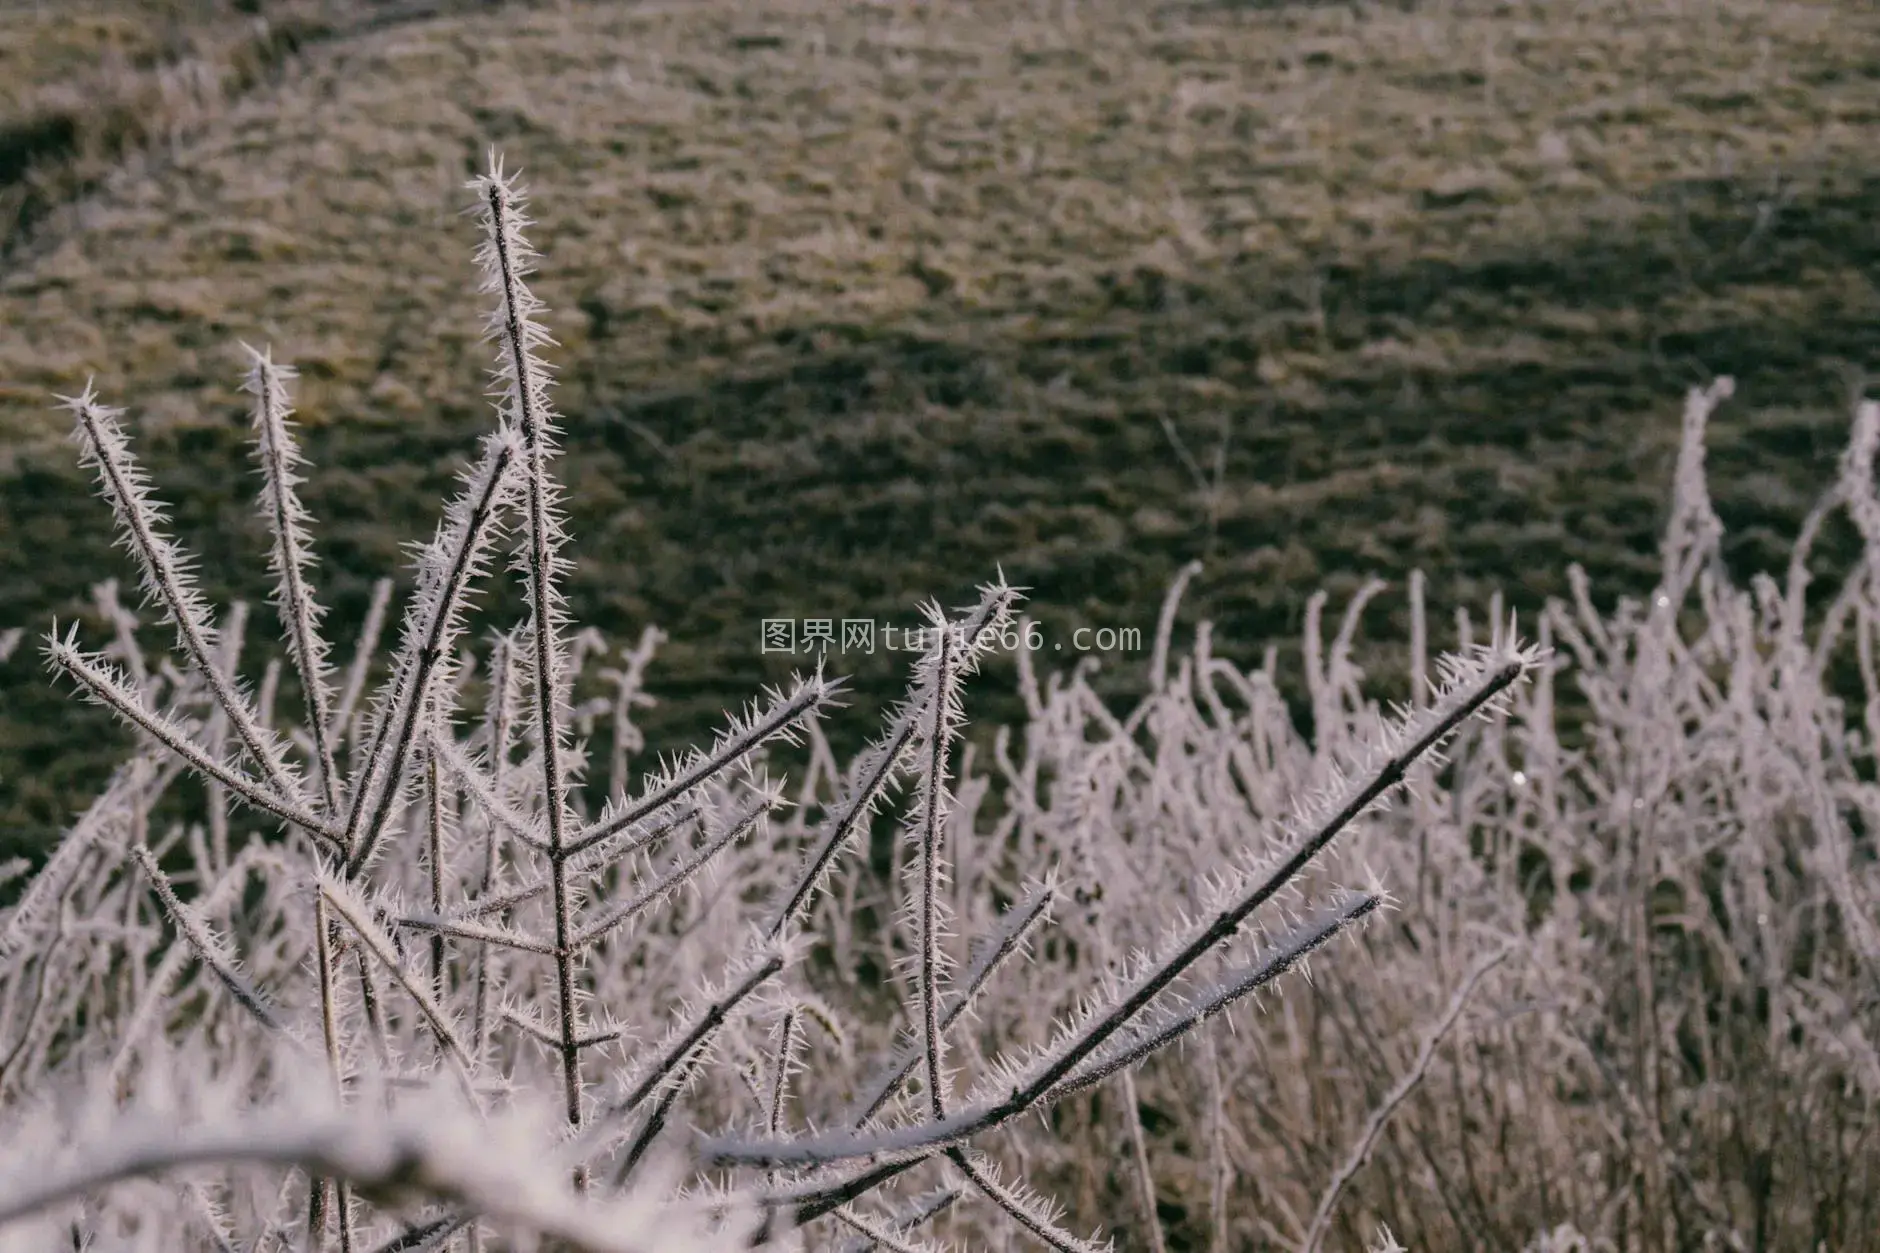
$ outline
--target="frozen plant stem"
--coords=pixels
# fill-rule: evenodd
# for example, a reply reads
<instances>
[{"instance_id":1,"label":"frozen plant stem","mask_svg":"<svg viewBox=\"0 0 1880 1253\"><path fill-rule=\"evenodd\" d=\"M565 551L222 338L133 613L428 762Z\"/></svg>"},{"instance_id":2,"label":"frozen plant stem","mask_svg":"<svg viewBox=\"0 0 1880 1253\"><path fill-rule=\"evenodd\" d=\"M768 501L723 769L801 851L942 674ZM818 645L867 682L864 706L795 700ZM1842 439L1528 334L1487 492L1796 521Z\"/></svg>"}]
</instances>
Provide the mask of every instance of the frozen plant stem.
<instances>
[{"instance_id":1,"label":"frozen plant stem","mask_svg":"<svg viewBox=\"0 0 1880 1253\"><path fill-rule=\"evenodd\" d=\"M142 565L146 589L163 608L177 632L179 643L208 686L236 734L262 770L268 786L282 798L297 803L300 791L271 736L261 728L246 698L215 662L215 630L210 624L209 611L189 574L190 562L161 531L165 513L150 497L144 473L133 457L117 419L121 412L99 405L89 385L81 396L64 399L75 417L85 460L96 468L103 493L116 512L127 544Z\"/></svg>"},{"instance_id":2,"label":"frozen plant stem","mask_svg":"<svg viewBox=\"0 0 1880 1253\"><path fill-rule=\"evenodd\" d=\"M475 182L484 195L486 240L482 254L486 288L495 288L502 302L492 317L505 361L500 372L508 387L508 416L521 431L525 462L524 574L530 608L535 715L545 798L560 1036L559 1043L567 1121L573 1131L582 1127L582 1085L572 937L572 906L568 882L564 766L558 703L560 695L559 589L555 585L561 536L547 463L552 450L546 371L533 354L535 344L548 342L547 332L532 319L539 305L522 281L523 268L531 254L519 231L525 221L513 189L493 152L490 175ZM585 1188L585 1171L578 1171L576 1189Z\"/></svg>"},{"instance_id":3,"label":"frozen plant stem","mask_svg":"<svg viewBox=\"0 0 1880 1253\"><path fill-rule=\"evenodd\" d=\"M920 828L920 961L919 986L930 1108L934 1119L945 1117L938 982L939 951L938 916L940 884L940 847L946 816L947 747L951 732L950 712L957 675L953 650L953 627L942 614L936 614L939 625L938 653L935 664L932 722Z\"/></svg>"},{"instance_id":4,"label":"frozen plant stem","mask_svg":"<svg viewBox=\"0 0 1880 1253\"><path fill-rule=\"evenodd\" d=\"M345 1096L342 1058L339 1039L333 951L334 923L329 914L324 896L315 887L312 904L317 978L319 990L322 1037L326 1062L336 1102L343 1105ZM316 1241L323 1236L328 1180L316 1175L311 1181L308 1226ZM340 1180L336 1186L341 1248L342 1253L351 1253L353 1237L349 1185Z\"/></svg>"},{"instance_id":5,"label":"frozen plant stem","mask_svg":"<svg viewBox=\"0 0 1880 1253\"><path fill-rule=\"evenodd\" d=\"M361 778L355 783L342 843L350 852L346 873L355 880L367 871L398 797L403 773L418 737L435 681L460 629L471 580L479 573L495 537L503 507L507 504L517 448L510 432L501 430L485 441L484 457L468 477L464 494L453 503L435 541L421 558L419 599L415 603L386 704Z\"/></svg>"},{"instance_id":6,"label":"frozen plant stem","mask_svg":"<svg viewBox=\"0 0 1880 1253\"><path fill-rule=\"evenodd\" d=\"M314 598L308 579L313 560L306 525L309 519L295 491L300 458L288 426L290 411L285 384L295 376L292 368L275 364L270 354L245 347L252 365L244 388L254 395L254 424L263 476L262 510L273 539L271 559L277 581L275 602L282 620L292 660L301 681L308 733L312 740L322 798L329 813L339 808L338 775L330 731L330 691L326 676L326 644L318 629L323 611Z\"/></svg>"}]
</instances>

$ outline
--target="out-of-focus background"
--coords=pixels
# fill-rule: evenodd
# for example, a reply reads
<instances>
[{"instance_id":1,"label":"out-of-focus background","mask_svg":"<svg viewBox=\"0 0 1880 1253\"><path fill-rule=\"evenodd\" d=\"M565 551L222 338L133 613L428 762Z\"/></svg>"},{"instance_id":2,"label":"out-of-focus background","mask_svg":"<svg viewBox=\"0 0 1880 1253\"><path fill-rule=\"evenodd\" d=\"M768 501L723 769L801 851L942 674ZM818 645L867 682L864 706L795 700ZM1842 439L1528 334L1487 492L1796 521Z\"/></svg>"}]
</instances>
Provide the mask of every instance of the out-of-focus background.
<instances>
[{"instance_id":1,"label":"out-of-focus background","mask_svg":"<svg viewBox=\"0 0 1880 1253\"><path fill-rule=\"evenodd\" d=\"M1032 591L1050 666L1069 665L1076 626L1153 632L1164 587L1187 560L1205 561L1182 615L1216 620L1215 648L1243 660L1295 652L1307 595L1324 586L1340 601L1373 573L1397 583L1366 612L1360 659L1402 691L1405 573L1427 570L1433 607L1537 606L1582 562L1601 604L1650 585L1685 388L1732 372L1738 396L1711 426L1710 481L1733 565L1779 569L1802 516L1828 482L1880 330L1880 11L1861 0L1413 0L1387 4L965 0L941 4L710 0L639 4L51 0L0 5L0 626L28 636L0 666L0 854L42 846L85 802L127 740L46 678L32 636L91 610L91 584L129 571L51 399L95 381L127 419L211 591L257 602L256 636L272 634L240 378L243 340L296 365L324 594L343 641L382 574L408 576L403 544L429 535L442 494L492 417L463 183L498 144L534 191L575 542L574 615L626 645L650 622L669 633L648 683L663 703L640 718L657 745L689 743L761 683L808 662L760 649L763 618L911 621L919 598L961 601L997 568ZM829 660L856 677L854 726L898 689L904 656L849 652ZM1014 712L1009 666L979 681L969 709L991 722ZM1102 655L1106 680L1128 687L1147 655ZM1816 557L1830 566L1855 550L1836 519Z\"/></svg>"}]
</instances>

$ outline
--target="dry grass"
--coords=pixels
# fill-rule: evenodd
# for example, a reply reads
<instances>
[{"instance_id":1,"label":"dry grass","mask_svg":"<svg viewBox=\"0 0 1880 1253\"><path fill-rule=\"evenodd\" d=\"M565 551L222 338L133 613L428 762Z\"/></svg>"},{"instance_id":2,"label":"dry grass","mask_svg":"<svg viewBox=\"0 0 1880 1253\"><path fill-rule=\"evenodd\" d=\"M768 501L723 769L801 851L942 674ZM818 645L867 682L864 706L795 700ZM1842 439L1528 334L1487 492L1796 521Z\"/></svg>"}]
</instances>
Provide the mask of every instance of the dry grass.
<instances>
[{"instance_id":1,"label":"dry grass","mask_svg":"<svg viewBox=\"0 0 1880 1253\"><path fill-rule=\"evenodd\" d=\"M435 18L311 47L272 83L223 106L156 165L107 184L19 253L0 287L0 448L11 527L60 562L6 558L0 586L27 622L76 607L99 555L69 498L46 393L84 380L141 400L133 416L188 521L247 551L229 343L265 339L302 364L312 453L335 472L315 500L346 582L336 611L352 618L466 445L483 362L453 257L428 241L456 209L451 191L490 140L527 147L530 175L558 188L542 226L586 552L576 605L605 630L668 627L666 727L692 727L778 664L755 654L759 617L897 615L915 589L966 585L999 560L1062 622L1145 627L1171 571L1196 555L1212 561L1192 603L1219 621L1230 654L1296 638L1304 587L1430 567L1439 603L1477 602L1496 583L1556 594L1566 559L1635 585L1645 577L1675 425L1665 398L1723 368L1738 372L1745 419L1720 431L1712 465L1743 558L1763 558L1825 476L1845 409L1842 369L1866 358L1877 321L1868 130L1880 107L1880 19L1863 5L1588 1L1577 5L1261 6L730 4L564 5ZM30 829L51 830L65 760L21 696L0 771ZM886 662L858 657L865 692L890 690ZM1401 614L1372 630L1400 658Z\"/></svg>"},{"instance_id":2,"label":"dry grass","mask_svg":"<svg viewBox=\"0 0 1880 1253\"><path fill-rule=\"evenodd\" d=\"M74 0L66 4L29 0L0 13L0 254L29 250L37 239L72 227L69 208L112 177L135 177L224 115L231 100L266 88L295 56L321 43L362 38L394 26L473 6L485 7L480 0L167 0L128 5L117 0Z\"/></svg>"},{"instance_id":3,"label":"dry grass","mask_svg":"<svg viewBox=\"0 0 1880 1253\"><path fill-rule=\"evenodd\" d=\"M312 412L412 418L471 393L470 338L447 313L462 284L408 226L446 212L466 164L488 139L527 135L538 171L572 189L548 223L569 276L558 281L570 349L581 356L602 321L609 351L590 366L619 379L762 366L780 332L809 325L900 325L1033 337L1086 329L1120 280L1146 268L1172 293L1255 258L1274 269L1472 261L1577 235L1634 233L1680 213L1669 192L1702 198L1713 181L1778 200L1817 196L1865 173L1865 128L1875 120L1880 20L1834 4L1459 4L1413 13L1286 5L1257 10L998 3L913 10L813 0L751 12L732 5L589 6L436 19L316 52L295 80L243 102L160 171L96 198L73 231L24 263L6 286L10 441L52 436L42 390L99 370L104 381L155 385L158 420L197 422L232 399L203 386L203 337L263 324L310 350ZM1338 355L1330 343L1257 342L1257 374L1283 402L1317 404L1334 356L1455 373L1548 360L1547 336L1585 331L1587 314L1549 310L1542 324L1460 342L1404 327ZM102 17L31 26L32 60L59 90L76 91L66 59L140 56L153 31ZM1741 239L1688 238L1668 262L1693 280L1729 250L1756 247ZM1196 379L1195 408L1213 409L1240 378ZM1697 290L1660 335L1715 315ZM1795 312L1796 292L1767 292L1771 313Z\"/></svg>"}]
</instances>

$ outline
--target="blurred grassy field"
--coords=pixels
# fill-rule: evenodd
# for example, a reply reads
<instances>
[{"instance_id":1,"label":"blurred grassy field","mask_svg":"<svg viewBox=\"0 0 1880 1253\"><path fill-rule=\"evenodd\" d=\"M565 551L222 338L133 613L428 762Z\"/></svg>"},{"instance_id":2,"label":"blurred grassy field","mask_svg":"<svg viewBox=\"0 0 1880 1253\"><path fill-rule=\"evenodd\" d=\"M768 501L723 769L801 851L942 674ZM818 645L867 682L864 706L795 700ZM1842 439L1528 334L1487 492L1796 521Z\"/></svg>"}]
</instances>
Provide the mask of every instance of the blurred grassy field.
<instances>
[{"instance_id":1,"label":"blurred grassy field","mask_svg":"<svg viewBox=\"0 0 1880 1253\"><path fill-rule=\"evenodd\" d=\"M1712 490L1743 569L1770 567L1830 474L1880 332L1880 12L1860 0L1607 0L1330 5L993 0L914 6L802 0L516 6L110 2L0 9L5 109L0 167L12 218L0 281L0 629L82 612L89 583L126 570L48 400L90 376L129 420L215 591L261 598L265 572L238 383L240 339L295 363L334 621L356 621L374 578L401 568L490 412L463 182L497 143L537 193L540 292L557 335L576 557L575 613L626 642L649 620L672 636L654 670L651 731L686 738L791 663L758 647L764 617L908 619L917 598L963 599L998 566L1032 593L1054 643L1079 624L1152 630L1163 587L1186 559L1206 560L1183 617L1213 616L1218 648L1244 660L1293 641L1312 590L1346 593L1373 572L1399 582L1366 616L1367 659L1401 691L1402 575L1421 565L1444 616L1500 587L1529 614L1582 562L1602 599L1650 584L1684 388L1727 371L1740 385L1711 439ZM0 846L39 843L70 815L121 742L49 686L29 646L0 667ZM64 109L74 136L116 133L84 109L123 98L165 124L65 148L33 127ZM861 716L893 691L900 658L848 655ZM971 708L1009 716L1009 666L982 681ZM176 49L233 71L174 70ZM1844 560L1848 537L1831 529L1822 561Z\"/></svg>"}]
</instances>

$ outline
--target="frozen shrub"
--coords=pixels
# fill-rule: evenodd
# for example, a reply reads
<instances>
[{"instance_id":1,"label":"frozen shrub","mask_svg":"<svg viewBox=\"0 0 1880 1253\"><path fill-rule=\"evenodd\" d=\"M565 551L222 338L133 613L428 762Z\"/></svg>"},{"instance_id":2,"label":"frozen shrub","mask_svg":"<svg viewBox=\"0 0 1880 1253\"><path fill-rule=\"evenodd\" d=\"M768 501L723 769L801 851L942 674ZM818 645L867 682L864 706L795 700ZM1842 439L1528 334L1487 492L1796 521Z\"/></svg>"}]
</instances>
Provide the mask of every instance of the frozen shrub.
<instances>
[{"instance_id":1,"label":"frozen shrub","mask_svg":"<svg viewBox=\"0 0 1880 1253\"><path fill-rule=\"evenodd\" d=\"M1502 634L1453 656L1414 708L1368 719L1302 770L1275 774L1272 743L1225 744L1229 720L1183 728L1174 704L1089 739L1077 721L1098 716L1076 681L1034 701L1029 751L1051 769L1006 780L1002 824L986 833L974 819L988 783L960 758L961 686L1008 631L1018 593L999 581L957 613L935 607L908 693L867 751L838 768L816 728L838 689L819 673L762 697L711 741L630 788L621 748L604 783L592 779L576 730L612 711L616 747L636 743L630 715L652 637L607 671L618 699L575 705L575 678L597 647L567 621L560 590L573 557L561 523L554 416L519 192L497 162L475 182L500 410L426 546L382 683L363 700L387 606L381 596L343 676L323 633L315 543L296 491L302 469L289 419L289 369L253 352L249 375L281 648L254 690L242 679L243 607L215 617L118 420L90 388L66 401L77 439L178 657L149 665L112 594L117 643L102 653L55 629L45 648L52 667L139 732L141 745L0 920L0 1236L12 1247L406 1250L527 1246L605 1250L796 1246L809 1225L860 1247L924 1248L930 1222L1000 1244L1015 1234L1058 1250L1091 1248L1020 1175L1073 1151L1016 1124L1118 1084L1134 1120L1133 1068L1179 1040L1216 1048L1206 1024L1384 905L1382 887L1338 888L1318 868L1324 853L1474 715L1495 717L1542 655ZM892 817L902 833L892 933L856 933L849 907L873 886L843 862L873 822ZM476 661L464 642L466 614L507 552L521 618ZM818 749L796 807L764 770L766 747L807 734ZM861 945L886 945L899 1004L887 1006L854 978ZM188 774L200 816L166 825L153 816ZM1174 686L1209 693L1217 677L1203 651ZM1468 998L1463 989L1425 1039L1421 1067ZM1151 1184L1145 1129L1131 1121L1137 1179ZM1228 1102L1216 1064L1212 1143L1221 1144ZM1378 1107L1371 1140L1416 1080ZM1167 742L1174 758L1145 757L1144 734ZM1328 701L1349 694L1335 657ZM1480 946L1447 921L1453 951ZM1344 1178L1371 1150L1358 1140Z\"/></svg>"},{"instance_id":2,"label":"frozen shrub","mask_svg":"<svg viewBox=\"0 0 1880 1253\"><path fill-rule=\"evenodd\" d=\"M1350 834L1341 851L1391 883L1403 906L1276 1006L1132 1076L1133 1096L1093 1093L1054 1112L1059 1129L1101 1131L1120 1151L1092 1157L1076 1133L1037 1142L1027 1158L1033 1177L1131 1214L1169 1248L1360 1246L1382 1219L1413 1249L1880 1248L1880 1176L1870 1164L1880 1136L1880 785L1880 686L1873 655L1880 614L1880 512L1873 483L1880 405L1861 404L1836 483L1805 523L1788 571L1735 586L1719 554L1723 531L1704 486L1703 433L1732 386L1727 379L1688 397L1658 586L1602 615L1577 568L1572 603L1548 605L1539 634L1551 661L1499 712L1464 729L1441 764L1413 767L1410 801ZM1030 719L961 790L1004 799L997 818L963 840L962 865L991 867L1066 848L1066 882L1102 885L1102 899L1060 911L1061 937L989 993L986 1020L1003 1023L1026 1007L1070 1013L1079 983L1129 947L1152 942L1178 894L1288 814L1293 798L1361 770L1388 712L1364 693L1349 650L1371 584L1354 598L1330 647L1322 640L1323 597L1310 603L1305 652L1313 734L1294 729L1268 668L1247 673L1213 655L1208 627L1138 706L1120 718L1095 697L1083 674L1024 679ZM1866 548L1837 586L1811 587L1811 549L1833 512L1844 511ZM1413 682L1419 692L1427 630L1420 578L1412 578ZM1562 725L1554 695L1563 676L1578 684L1586 710L1578 725ZM1861 692L1850 705L1830 681L1833 664L1850 662Z\"/></svg>"}]
</instances>

